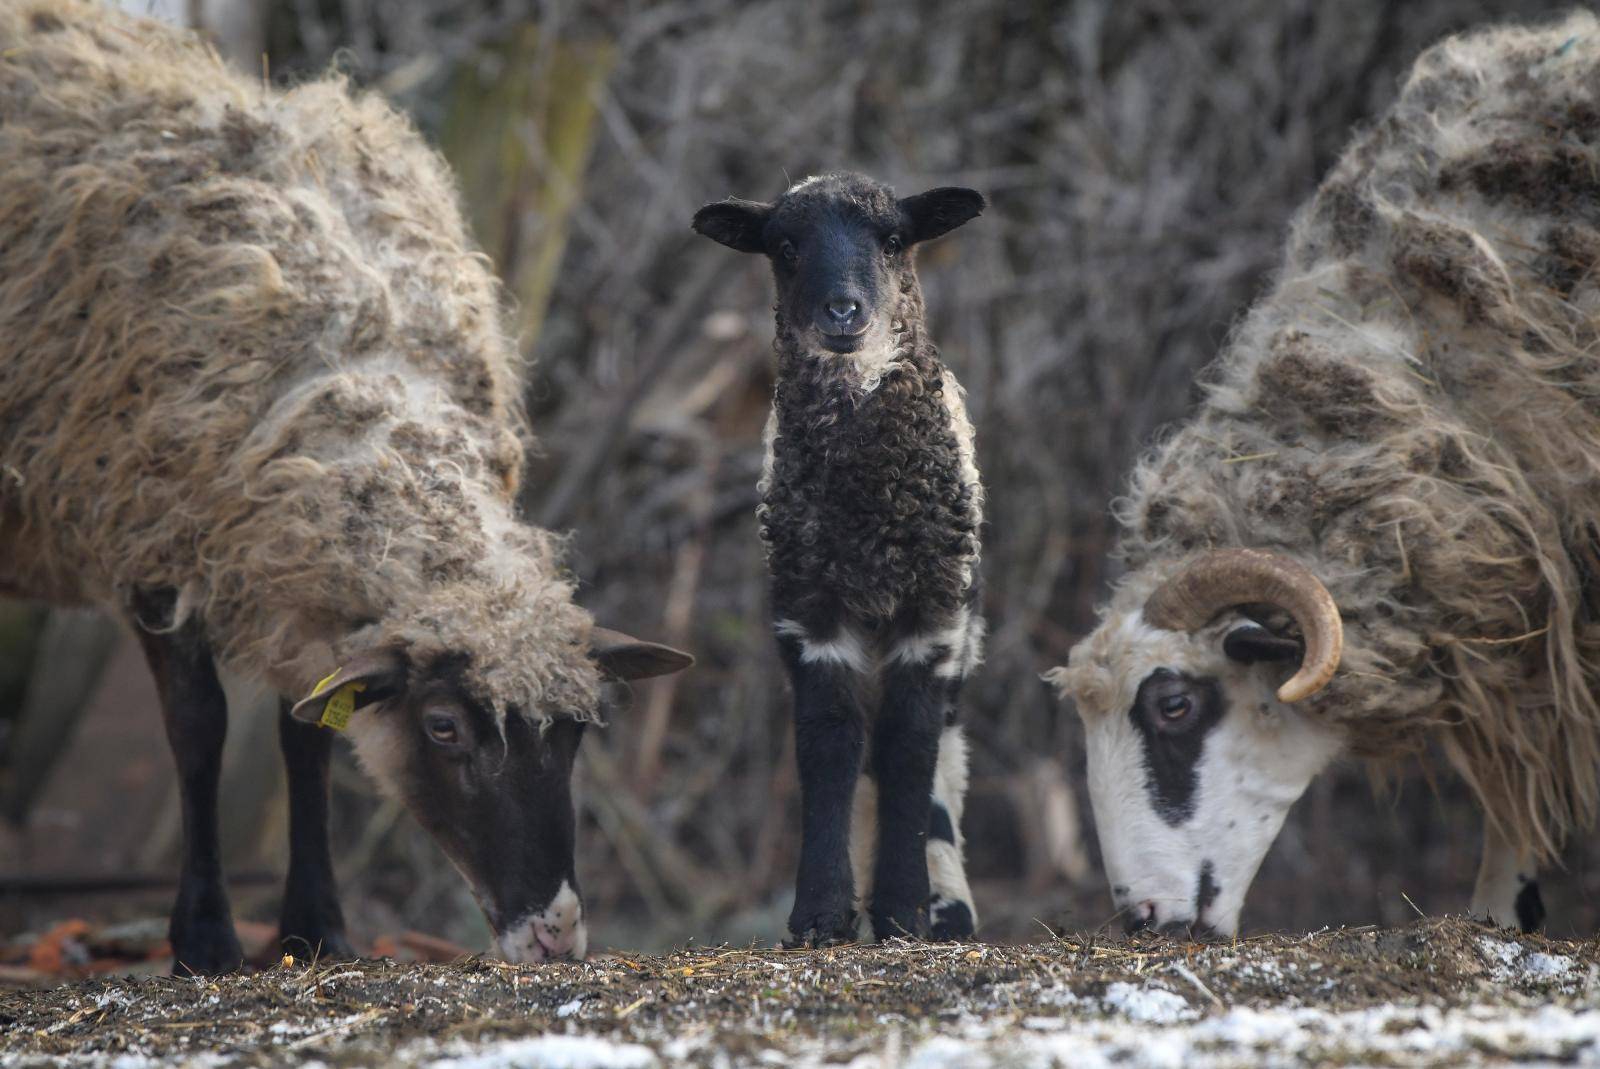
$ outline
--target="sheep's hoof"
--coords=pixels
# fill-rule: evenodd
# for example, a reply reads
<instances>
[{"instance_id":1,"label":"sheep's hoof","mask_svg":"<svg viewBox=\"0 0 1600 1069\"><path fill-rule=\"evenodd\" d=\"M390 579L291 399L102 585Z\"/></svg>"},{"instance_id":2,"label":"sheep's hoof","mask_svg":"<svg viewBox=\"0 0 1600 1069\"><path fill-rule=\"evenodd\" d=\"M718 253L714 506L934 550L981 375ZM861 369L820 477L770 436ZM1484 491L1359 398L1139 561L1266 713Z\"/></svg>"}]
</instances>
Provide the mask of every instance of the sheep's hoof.
<instances>
[{"instance_id":1,"label":"sheep's hoof","mask_svg":"<svg viewBox=\"0 0 1600 1069\"><path fill-rule=\"evenodd\" d=\"M283 952L303 961L322 960L349 960L359 957L343 931L335 930L318 931L312 926L283 924L280 928L280 944Z\"/></svg>"},{"instance_id":2,"label":"sheep's hoof","mask_svg":"<svg viewBox=\"0 0 1600 1069\"><path fill-rule=\"evenodd\" d=\"M820 948L855 942L857 938L857 916L853 910L847 909L842 911L827 911L802 918L792 916L789 925L791 936L783 945L787 949Z\"/></svg>"},{"instance_id":3,"label":"sheep's hoof","mask_svg":"<svg viewBox=\"0 0 1600 1069\"><path fill-rule=\"evenodd\" d=\"M187 918L181 923L175 920L170 935L174 955L173 974L177 976L196 975L219 975L238 970L243 963L244 955L230 918Z\"/></svg>"},{"instance_id":4,"label":"sheep's hoof","mask_svg":"<svg viewBox=\"0 0 1600 1069\"><path fill-rule=\"evenodd\" d=\"M972 911L967 903L959 899L935 896L929 907L929 938L935 941L967 941L973 937L975 928Z\"/></svg>"},{"instance_id":5,"label":"sheep's hoof","mask_svg":"<svg viewBox=\"0 0 1600 1069\"><path fill-rule=\"evenodd\" d=\"M926 910L919 906L874 908L871 912L872 930L879 943L893 938L910 939L921 939L926 937L928 932L928 918Z\"/></svg>"}]
</instances>

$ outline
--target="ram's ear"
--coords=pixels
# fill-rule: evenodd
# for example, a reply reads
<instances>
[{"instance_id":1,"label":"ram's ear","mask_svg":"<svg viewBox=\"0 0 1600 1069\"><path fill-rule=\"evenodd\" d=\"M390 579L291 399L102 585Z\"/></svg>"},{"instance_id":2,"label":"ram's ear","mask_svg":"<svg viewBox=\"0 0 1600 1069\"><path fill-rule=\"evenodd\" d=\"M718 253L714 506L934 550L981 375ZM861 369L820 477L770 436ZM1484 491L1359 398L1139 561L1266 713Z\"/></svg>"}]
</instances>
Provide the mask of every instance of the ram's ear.
<instances>
[{"instance_id":1,"label":"ram's ear","mask_svg":"<svg viewBox=\"0 0 1600 1069\"><path fill-rule=\"evenodd\" d=\"M694 663L694 658L689 654L671 647L638 639L623 633L596 626L592 629L590 646L592 655L604 674L615 680L633 680L671 674L689 667Z\"/></svg>"},{"instance_id":2,"label":"ram's ear","mask_svg":"<svg viewBox=\"0 0 1600 1069\"><path fill-rule=\"evenodd\" d=\"M771 204L733 198L703 206L694 216L692 227L697 232L737 251L749 253L765 253L764 231L772 210Z\"/></svg>"},{"instance_id":3,"label":"ram's ear","mask_svg":"<svg viewBox=\"0 0 1600 1069\"><path fill-rule=\"evenodd\" d=\"M403 655L395 651L383 650L360 655L317 684L308 695L296 703L289 711L294 718L309 723L326 723L330 726L342 728L343 724L324 717L330 703L336 696L347 695L339 700L349 703L344 713L394 696L404 689L406 676L406 662Z\"/></svg>"},{"instance_id":4,"label":"ram's ear","mask_svg":"<svg viewBox=\"0 0 1600 1069\"><path fill-rule=\"evenodd\" d=\"M1246 664L1265 662L1299 661L1304 655L1303 643L1299 640L1280 636L1266 628L1252 622L1231 629L1223 640L1223 652L1232 660Z\"/></svg>"},{"instance_id":5,"label":"ram's ear","mask_svg":"<svg viewBox=\"0 0 1600 1069\"><path fill-rule=\"evenodd\" d=\"M986 206L986 200L978 191L960 187L941 187L901 199L899 205L905 219L910 242L915 243L936 238L960 226L981 214Z\"/></svg>"}]
</instances>

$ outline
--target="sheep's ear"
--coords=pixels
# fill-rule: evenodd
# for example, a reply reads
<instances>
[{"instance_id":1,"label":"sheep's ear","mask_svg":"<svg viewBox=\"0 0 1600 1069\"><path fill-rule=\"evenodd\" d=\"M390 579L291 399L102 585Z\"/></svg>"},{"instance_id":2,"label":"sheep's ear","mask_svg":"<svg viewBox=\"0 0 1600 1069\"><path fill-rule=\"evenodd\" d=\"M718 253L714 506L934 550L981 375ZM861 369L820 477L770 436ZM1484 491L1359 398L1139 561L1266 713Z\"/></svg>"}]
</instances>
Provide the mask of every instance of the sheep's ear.
<instances>
[{"instance_id":1,"label":"sheep's ear","mask_svg":"<svg viewBox=\"0 0 1600 1069\"><path fill-rule=\"evenodd\" d=\"M342 730L350 711L395 695L404 688L406 675L405 657L396 651L374 651L355 658L315 685L310 693L291 708L290 712L293 717L304 722L319 723Z\"/></svg>"},{"instance_id":2,"label":"sheep's ear","mask_svg":"<svg viewBox=\"0 0 1600 1069\"><path fill-rule=\"evenodd\" d=\"M704 206L694 216L692 227L697 232L737 251L749 253L765 253L763 234L772 209L770 204L733 198Z\"/></svg>"},{"instance_id":3,"label":"sheep's ear","mask_svg":"<svg viewBox=\"0 0 1600 1069\"><path fill-rule=\"evenodd\" d=\"M905 218L911 244L926 241L940 236L960 226L981 214L986 206L986 201L982 194L974 190L960 187L942 187L901 199L898 204Z\"/></svg>"},{"instance_id":4,"label":"sheep's ear","mask_svg":"<svg viewBox=\"0 0 1600 1069\"><path fill-rule=\"evenodd\" d=\"M1235 661L1247 664L1262 662L1299 661L1304 655L1303 645L1300 641L1278 635L1258 624L1251 622L1231 629L1224 638L1223 649L1226 656Z\"/></svg>"},{"instance_id":5,"label":"sheep's ear","mask_svg":"<svg viewBox=\"0 0 1600 1069\"><path fill-rule=\"evenodd\" d=\"M691 655L668 646L641 640L620 632L596 626L592 629L590 645L592 655L604 674L615 680L634 680L675 673L692 665L695 661Z\"/></svg>"}]
</instances>

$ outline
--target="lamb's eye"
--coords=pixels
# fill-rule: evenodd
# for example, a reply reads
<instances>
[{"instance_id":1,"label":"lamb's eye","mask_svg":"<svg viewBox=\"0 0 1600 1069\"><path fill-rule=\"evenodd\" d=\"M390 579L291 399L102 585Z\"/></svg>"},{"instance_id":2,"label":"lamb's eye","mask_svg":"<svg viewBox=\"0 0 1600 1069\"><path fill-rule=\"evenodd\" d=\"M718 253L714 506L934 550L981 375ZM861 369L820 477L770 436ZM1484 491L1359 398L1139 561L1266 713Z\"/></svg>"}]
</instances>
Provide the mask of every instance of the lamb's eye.
<instances>
[{"instance_id":1,"label":"lamb's eye","mask_svg":"<svg viewBox=\"0 0 1600 1069\"><path fill-rule=\"evenodd\" d=\"M883 247L886 254L890 255L894 255L900 252L904 248L902 239L896 234L891 234L884 242Z\"/></svg>"},{"instance_id":2,"label":"lamb's eye","mask_svg":"<svg viewBox=\"0 0 1600 1069\"><path fill-rule=\"evenodd\" d=\"M1158 700L1157 707L1163 719L1169 722L1179 721L1190 712L1192 705L1190 698L1186 695L1180 694L1166 696Z\"/></svg>"},{"instance_id":3,"label":"lamb's eye","mask_svg":"<svg viewBox=\"0 0 1600 1069\"><path fill-rule=\"evenodd\" d=\"M784 240L779 247L780 256L787 262L792 264L798 260L798 250L792 241Z\"/></svg>"},{"instance_id":4,"label":"lamb's eye","mask_svg":"<svg viewBox=\"0 0 1600 1069\"><path fill-rule=\"evenodd\" d=\"M459 730L454 718L446 714L438 713L427 716L425 720L425 729L432 740L442 745L453 745L459 740Z\"/></svg>"}]
</instances>

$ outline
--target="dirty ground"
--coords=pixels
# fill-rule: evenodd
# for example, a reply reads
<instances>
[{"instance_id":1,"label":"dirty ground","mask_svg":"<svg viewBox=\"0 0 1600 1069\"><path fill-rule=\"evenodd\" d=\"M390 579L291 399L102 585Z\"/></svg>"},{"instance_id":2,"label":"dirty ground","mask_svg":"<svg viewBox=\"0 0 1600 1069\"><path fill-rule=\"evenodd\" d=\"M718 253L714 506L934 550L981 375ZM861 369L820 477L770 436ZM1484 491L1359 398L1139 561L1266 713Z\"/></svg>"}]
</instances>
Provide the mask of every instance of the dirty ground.
<instances>
[{"instance_id":1,"label":"dirty ground","mask_svg":"<svg viewBox=\"0 0 1600 1069\"><path fill-rule=\"evenodd\" d=\"M54 987L0 990L0 1067L252 1066L286 1064L434 1066L455 1069L787 1065L963 1067L1505 1064L1510 1061L1600 1064L1600 942L1557 941L1495 932L1463 920L1444 918L1388 929L1351 929L1202 946L1159 940L1124 942L1075 934L1022 946L900 944L815 951L693 947L661 958L612 954L581 964L519 966L471 958L448 964L283 962L252 974L220 978L104 977Z\"/></svg>"}]
</instances>

